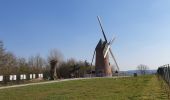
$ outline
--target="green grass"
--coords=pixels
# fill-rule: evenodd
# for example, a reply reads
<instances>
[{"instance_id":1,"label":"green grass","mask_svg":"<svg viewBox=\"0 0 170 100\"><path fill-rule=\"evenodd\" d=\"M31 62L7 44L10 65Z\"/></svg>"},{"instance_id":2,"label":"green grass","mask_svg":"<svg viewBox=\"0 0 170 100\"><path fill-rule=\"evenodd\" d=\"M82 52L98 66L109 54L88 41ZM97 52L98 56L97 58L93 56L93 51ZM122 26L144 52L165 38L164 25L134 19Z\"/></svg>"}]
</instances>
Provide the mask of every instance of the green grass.
<instances>
[{"instance_id":1,"label":"green grass","mask_svg":"<svg viewBox=\"0 0 170 100\"><path fill-rule=\"evenodd\" d=\"M132 77L116 79L110 78L98 78L96 79L78 80L64 82L47 84L43 85L39 85L29 86L14 88L0 90L0 100L168 100L168 96L165 90L163 89L162 89L161 85L156 76L152 75L153 76L148 76Z\"/></svg>"}]
</instances>

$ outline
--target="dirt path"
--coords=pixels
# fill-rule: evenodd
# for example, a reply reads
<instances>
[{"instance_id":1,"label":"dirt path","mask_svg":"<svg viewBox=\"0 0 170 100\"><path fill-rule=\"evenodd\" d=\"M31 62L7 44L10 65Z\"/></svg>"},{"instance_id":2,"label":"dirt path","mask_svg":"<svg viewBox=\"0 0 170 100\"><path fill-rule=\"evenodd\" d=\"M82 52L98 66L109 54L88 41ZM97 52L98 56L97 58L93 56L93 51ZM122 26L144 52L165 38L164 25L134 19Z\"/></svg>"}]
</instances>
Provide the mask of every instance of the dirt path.
<instances>
[{"instance_id":1,"label":"dirt path","mask_svg":"<svg viewBox=\"0 0 170 100\"><path fill-rule=\"evenodd\" d=\"M146 86L146 88L144 88L143 92L142 96L143 95L141 99L144 100L168 100L168 96L165 90L163 88L162 90L161 82L163 81L159 80L158 80L157 76L153 76L151 80L150 81ZM164 85L166 85L165 83Z\"/></svg>"}]
</instances>

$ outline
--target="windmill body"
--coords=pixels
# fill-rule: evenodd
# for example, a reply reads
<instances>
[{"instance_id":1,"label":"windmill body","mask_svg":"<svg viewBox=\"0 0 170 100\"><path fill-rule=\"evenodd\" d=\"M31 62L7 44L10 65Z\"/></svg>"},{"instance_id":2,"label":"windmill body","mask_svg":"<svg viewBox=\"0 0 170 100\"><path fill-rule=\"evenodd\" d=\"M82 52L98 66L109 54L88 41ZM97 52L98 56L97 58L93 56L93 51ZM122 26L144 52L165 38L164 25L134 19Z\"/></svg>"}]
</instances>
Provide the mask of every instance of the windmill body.
<instances>
[{"instance_id":1,"label":"windmill body","mask_svg":"<svg viewBox=\"0 0 170 100\"><path fill-rule=\"evenodd\" d=\"M96 47L93 55L92 61L91 65L93 63L94 57L96 54L95 61L96 59L95 64L95 73L97 77L112 76L112 68L110 64L109 58L109 54L111 54L111 56L115 63L117 71L116 69L116 72L120 71L119 70L119 68L114 56L111 50L111 45L115 39L114 37L110 42L108 42L102 26L101 23L99 16L98 19L103 35L105 40L103 42L102 39L100 39Z\"/></svg>"},{"instance_id":2,"label":"windmill body","mask_svg":"<svg viewBox=\"0 0 170 100\"><path fill-rule=\"evenodd\" d=\"M112 69L109 62L109 57L108 53L104 59L103 53L104 49L107 44L106 42L102 41L102 39L99 40L101 41L99 41L97 46L96 47L95 52L96 50L96 54L95 69L95 73L97 77L110 76L112 76Z\"/></svg>"}]
</instances>

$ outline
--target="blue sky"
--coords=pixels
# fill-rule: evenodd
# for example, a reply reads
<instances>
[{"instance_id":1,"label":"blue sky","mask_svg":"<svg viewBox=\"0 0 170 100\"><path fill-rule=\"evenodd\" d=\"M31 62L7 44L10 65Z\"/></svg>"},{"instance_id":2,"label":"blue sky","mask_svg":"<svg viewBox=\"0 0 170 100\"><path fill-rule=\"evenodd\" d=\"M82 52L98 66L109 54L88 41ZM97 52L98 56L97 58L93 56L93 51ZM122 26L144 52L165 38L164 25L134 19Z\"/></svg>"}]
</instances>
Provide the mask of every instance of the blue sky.
<instances>
[{"instance_id":1,"label":"blue sky","mask_svg":"<svg viewBox=\"0 0 170 100\"><path fill-rule=\"evenodd\" d=\"M168 0L0 0L0 40L3 40L5 45L6 49L14 53L18 56L28 57L32 55L40 54L44 57L46 57L51 49L56 48L60 50L63 54L66 59L70 58L74 58L78 60L87 60L91 62L92 55L96 45L100 38L103 38L96 16L98 15L101 17L104 29L109 40L115 35L116 39L112 46L113 52L116 58L121 70L125 70L136 69L136 65L143 64L149 65L150 69L157 69L158 66L169 63L170 61L170 45L169 47L170 39L170 1Z\"/></svg>"}]
</instances>

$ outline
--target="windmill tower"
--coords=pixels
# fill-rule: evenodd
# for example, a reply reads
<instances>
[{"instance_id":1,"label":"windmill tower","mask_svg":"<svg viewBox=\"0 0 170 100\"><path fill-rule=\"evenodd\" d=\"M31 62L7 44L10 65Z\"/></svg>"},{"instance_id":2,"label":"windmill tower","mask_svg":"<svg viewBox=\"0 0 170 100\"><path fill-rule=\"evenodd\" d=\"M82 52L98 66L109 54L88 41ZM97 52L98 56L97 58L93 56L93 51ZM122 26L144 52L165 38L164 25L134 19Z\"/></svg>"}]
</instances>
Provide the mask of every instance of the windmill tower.
<instances>
[{"instance_id":1,"label":"windmill tower","mask_svg":"<svg viewBox=\"0 0 170 100\"><path fill-rule=\"evenodd\" d=\"M93 63L94 57L96 54L95 69L95 73L97 77L112 76L112 68L109 61L109 55L110 53L111 57L115 63L117 73L119 70L119 68L115 58L112 52L111 47L112 44L115 39L115 36L109 43L104 32L101 22L99 17L97 16L99 23L99 24L101 28L102 33L104 37L104 41L101 40L103 39L100 39L96 47L93 55L92 61L91 65Z\"/></svg>"}]
</instances>

